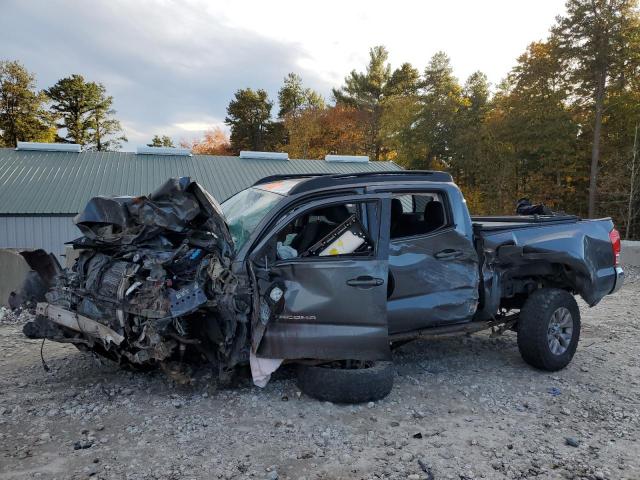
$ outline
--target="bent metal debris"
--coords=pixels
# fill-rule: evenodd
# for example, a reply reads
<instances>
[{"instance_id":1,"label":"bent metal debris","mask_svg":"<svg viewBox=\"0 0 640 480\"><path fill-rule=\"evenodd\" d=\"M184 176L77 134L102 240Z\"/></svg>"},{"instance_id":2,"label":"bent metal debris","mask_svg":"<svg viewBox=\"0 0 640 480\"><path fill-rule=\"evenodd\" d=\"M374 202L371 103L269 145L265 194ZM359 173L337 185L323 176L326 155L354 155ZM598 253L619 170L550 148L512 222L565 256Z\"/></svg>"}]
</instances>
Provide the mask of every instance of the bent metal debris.
<instances>
[{"instance_id":1,"label":"bent metal debris","mask_svg":"<svg viewBox=\"0 0 640 480\"><path fill-rule=\"evenodd\" d=\"M218 203L200 185L186 177L171 179L150 195L137 197L94 197L73 220L84 235L70 243L81 252L74 266L60 273L44 302L38 303L36 319L23 328L29 338L44 338L73 344L81 350L91 351L124 365L141 368L159 366L168 371L184 373L184 365L192 361L208 361L215 365L222 380L227 379L234 366L249 359L249 332L251 293L247 280L232 274L233 242Z\"/></svg>"}]
</instances>

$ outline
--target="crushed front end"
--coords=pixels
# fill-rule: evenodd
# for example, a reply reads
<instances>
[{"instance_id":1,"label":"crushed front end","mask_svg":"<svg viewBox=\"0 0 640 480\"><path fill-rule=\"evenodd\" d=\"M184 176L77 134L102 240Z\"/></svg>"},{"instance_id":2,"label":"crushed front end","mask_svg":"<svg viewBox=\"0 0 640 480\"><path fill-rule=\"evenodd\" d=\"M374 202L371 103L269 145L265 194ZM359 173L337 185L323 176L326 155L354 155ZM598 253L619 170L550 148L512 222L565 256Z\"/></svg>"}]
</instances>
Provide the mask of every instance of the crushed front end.
<instances>
[{"instance_id":1,"label":"crushed front end","mask_svg":"<svg viewBox=\"0 0 640 480\"><path fill-rule=\"evenodd\" d=\"M176 365L204 361L215 364L224 378L238 363L248 361L249 354L248 339L251 304L251 292L246 277L232 274L233 243L219 205L201 186L186 177L171 179L152 194L141 197L94 197L74 221L84 235L71 243L80 252L74 266L60 274L43 302L38 304L36 318L23 328L28 337L72 343L82 350L89 350L122 364L143 368L160 366L169 371L178 371Z\"/></svg>"}]
</instances>

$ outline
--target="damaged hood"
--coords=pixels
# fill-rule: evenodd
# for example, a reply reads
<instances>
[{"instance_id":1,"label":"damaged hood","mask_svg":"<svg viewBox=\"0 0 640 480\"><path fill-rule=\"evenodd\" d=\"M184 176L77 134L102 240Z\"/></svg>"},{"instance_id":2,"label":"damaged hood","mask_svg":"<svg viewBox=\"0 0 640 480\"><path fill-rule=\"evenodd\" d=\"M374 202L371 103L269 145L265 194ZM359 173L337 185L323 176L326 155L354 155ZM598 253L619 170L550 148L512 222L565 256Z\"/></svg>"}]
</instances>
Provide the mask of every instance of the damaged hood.
<instances>
[{"instance_id":1,"label":"damaged hood","mask_svg":"<svg viewBox=\"0 0 640 480\"><path fill-rule=\"evenodd\" d=\"M222 373L248 357L248 319L251 303L251 290L245 278L233 274L231 269L234 253L234 244L219 204L207 191L187 177L171 178L150 195L134 197L94 197L73 220L84 235L70 242L81 253L74 266L62 272L42 303L38 305L36 320L25 326L24 333L31 338L44 338L76 344L79 348L93 351L121 363L167 366L171 362L193 358L217 363Z\"/></svg>"},{"instance_id":2,"label":"damaged hood","mask_svg":"<svg viewBox=\"0 0 640 480\"><path fill-rule=\"evenodd\" d=\"M71 242L75 246L119 244L129 245L148 241L166 232L184 233L207 232L211 246L215 245L229 254L233 251L233 241L219 204L202 186L186 177L170 179L148 196L131 197L127 196L117 197L98 196L90 199L84 210L74 218L74 222L84 236Z\"/></svg>"}]
</instances>

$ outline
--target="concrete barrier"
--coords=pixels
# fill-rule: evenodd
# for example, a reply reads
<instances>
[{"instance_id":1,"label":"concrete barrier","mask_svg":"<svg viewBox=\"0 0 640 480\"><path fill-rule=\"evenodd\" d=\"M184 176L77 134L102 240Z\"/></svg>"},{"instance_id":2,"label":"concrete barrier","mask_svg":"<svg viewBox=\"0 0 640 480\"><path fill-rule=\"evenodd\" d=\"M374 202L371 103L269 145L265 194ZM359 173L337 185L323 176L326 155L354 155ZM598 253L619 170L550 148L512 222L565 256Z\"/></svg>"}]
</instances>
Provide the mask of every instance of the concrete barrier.
<instances>
[{"instance_id":1,"label":"concrete barrier","mask_svg":"<svg viewBox=\"0 0 640 480\"><path fill-rule=\"evenodd\" d=\"M17 251L8 249L0 249L0 305L9 306L9 296L11 292L17 292L21 289L30 273L31 269L26 261Z\"/></svg>"},{"instance_id":2,"label":"concrete barrier","mask_svg":"<svg viewBox=\"0 0 640 480\"><path fill-rule=\"evenodd\" d=\"M625 240L622 241L621 256L621 261L622 265L640 266L640 241L631 241Z\"/></svg>"},{"instance_id":3,"label":"concrete barrier","mask_svg":"<svg viewBox=\"0 0 640 480\"><path fill-rule=\"evenodd\" d=\"M0 305L12 307L27 301L32 302L44 300L44 296L52 283L60 272L61 268L55 256L40 249L0 249Z\"/></svg>"}]
</instances>

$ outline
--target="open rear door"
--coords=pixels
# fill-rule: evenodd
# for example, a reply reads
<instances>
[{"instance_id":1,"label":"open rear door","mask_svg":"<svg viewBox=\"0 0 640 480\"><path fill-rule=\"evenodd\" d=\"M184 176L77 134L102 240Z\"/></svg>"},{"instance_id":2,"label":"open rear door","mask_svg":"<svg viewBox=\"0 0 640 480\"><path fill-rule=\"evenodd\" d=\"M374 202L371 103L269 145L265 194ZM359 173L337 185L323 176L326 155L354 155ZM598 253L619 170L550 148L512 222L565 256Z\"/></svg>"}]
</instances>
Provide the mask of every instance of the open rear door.
<instances>
[{"instance_id":1,"label":"open rear door","mask_svg":"<svg viewBox=\"0 0 640 480\"><path fill-rule=\"evenodd\" d=\"M349 209L349 216L324 235L320 235L312 245L288 259L277 259L270 265L257 252L254 264L260 295L260 327L253 329L253 345L259 357L294 359L302 358L325 359L383 359L389 357L387 314L388 244L388 226L381 225L380 220L389 218L388 212L381 212L389 202L381 202L385 195L359 195L313 201L281 220L255 251L262 253L269 244L273 244L301 220L315 218L314 213L336 207ZM305 231L300 230L293 235L304 235Z\"/></svg>"}]
</instances>

